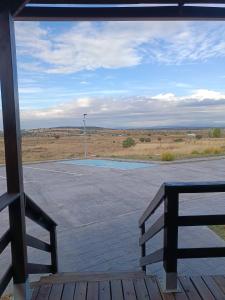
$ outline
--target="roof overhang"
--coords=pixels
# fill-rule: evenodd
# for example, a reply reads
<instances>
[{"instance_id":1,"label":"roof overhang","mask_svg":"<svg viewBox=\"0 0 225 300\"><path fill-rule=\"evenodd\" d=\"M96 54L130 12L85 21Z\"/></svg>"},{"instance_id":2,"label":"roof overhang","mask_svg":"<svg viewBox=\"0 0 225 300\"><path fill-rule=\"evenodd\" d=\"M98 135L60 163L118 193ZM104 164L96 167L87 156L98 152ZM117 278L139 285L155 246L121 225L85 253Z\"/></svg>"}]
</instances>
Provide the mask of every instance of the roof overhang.
<instances>
[{"instance_id":1,"label":"roof overhang","mask_svg":"<svg viewBox=\"0 0 225 300\"><path fill-rule=\"evenodd\" d=\"M182 1L178 0L29 0L1 0L0 10L6 9L10 9L15 20L32 21L32 20L57 21L66 21L107 20L123 21L138 20L194 20L225 20L225 0L209 1L205 0L186 0Z\"/></svg>"}]
</instances>

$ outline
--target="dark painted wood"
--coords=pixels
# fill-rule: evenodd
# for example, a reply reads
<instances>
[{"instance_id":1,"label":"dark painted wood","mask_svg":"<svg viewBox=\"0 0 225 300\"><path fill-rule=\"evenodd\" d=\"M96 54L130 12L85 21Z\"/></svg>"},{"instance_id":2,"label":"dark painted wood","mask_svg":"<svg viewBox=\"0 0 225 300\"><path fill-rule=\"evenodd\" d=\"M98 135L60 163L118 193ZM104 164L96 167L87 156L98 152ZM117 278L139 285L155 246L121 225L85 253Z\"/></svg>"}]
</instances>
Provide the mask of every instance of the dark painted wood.
<instances>
[{"instance_id":1,"label":"dark painted wood","mask_svg":"<svg viewBox=\"0 0 225 300\"><path fill-rule=\"evenodd\" d=\"M165 183L165 191L173 191L179 193L206 193L221 192L225 192L225 181L213 181L209 182L169 182Z\"/></svg>"},{"instance_id":2,"label":"dark painted wood","mask_svg":"<svg viewBox=\"0 0 225 300\"><path fill-rule=\"evenodd\" d=\"M123 300L123 293L122 284L121 280L112 280L111 283L111 290L112 300Z\"/></svg>"},{"instance_id":3,"label":"dark painted wood","mask_svg":"<svg viewBox=\"0 0 225 300\"><path fill-rule=\"evenodd\" d=\"M220 4L224 4L225 2L224 0L217 0L213 1L207 0L160 0L31 0L30 3L35 4L145 4L143 3L150 4L216 4L216 3Z\"/></svg>"},{"instance_id":4,"label":"dark painted wood","mask_svg":"<svg viewBox=\"0 0 225 300\"><path fill-rule=\"evenodd\" d=\"M24 8L26 4L30 2L30 0L13 0L9 1L10 3L10 10L12 14L12 15L16 15L17 14Z\"/></svg>"},{"instance_id":5,"label":"dark painted wood","mask_svg":"<svg viewBox=\"0 0 225 300\"><path fill-rule=\"evenodd\" d=\"M87 288L87 300L98 300L98 284L100 283L96 282L89 282Z\"/></svg>"},{"instance_id":6,"label":"dark painted wood","mask_svg":"<svg viewBox=\"0 0 225 300\"><path fill-rule=\"evenodd\" d=\"M28 273L31 274L37 274L48 273L52 273L52 266L50 265L44 265L40 264L28 263L27 268L28 266Z\"/></svg>"},{"instance_id":7,"label":"dark painted wood","mask_svg":"<svg viewBox=\"0 0 225 300\"><path fill-rule=\"evenodd\" d=\"M161 300L162 298L159 287L158 285L155 277L148 277L144 279L146 280L145 281L147 289L151 299L157 300Z\"/></svg>"},{"instance_id":8,"label":"dark painted wood","mask_svg":"<svg viewBox=\"0 0 225 300\"><path fill-rule=\"evenodd\" d=\"M5 273L0 281L0 298L2 295L9 283L12 278L13 274L13 268L14 267L10 266Z\"/></svg>"},{"instance_id":9,"label":"dark painted wood","mask_svg":"<svg viewBox=\"0 0 225 300\"><path fill-rule=\"evenodd\" d=\"M164 232L164 243L163 264L164 268L167 273L177 273L177 258L176 256L178 244L178 220L179 200L179 196L177 192L172 191L168 190L170 191L166 191L166 196L164 204L165 221Z\"/></svg>"},{"instance_id":10,"label":"dark painted wood","mask_svg":"<svg viewBox=\"0 0 225 300\"><path fill-rule=\"evenodd\" d=\"M5 150L6 170L7 184L7 190L9 194L20 194L19 200L13 202L9 207L9 219L11 235L11 247L13 271L13 279L15 284L25 283L27 279L27 252L25 238L25 207L23 191L22 157L21 154L21 137L20 128L19 109L18 88L17 77L16 58L15 37L13 20L11 14L7 10L0 13L0 74L1 86L2 106Z\"/></svg>"},{"instance_id":11,"label":"dark painted wood","mask_svg":"<svg viewBox=\"0 0 225 300\"><path fill-rule=\"evenodd\" d=\"M146 243L147 241L153 237L160 231L164 228L164 215L162 215L156 220L154 224L152 224L150 228L142 235L139 241L139 244L142 245Z\"/></svg>"},{"instance_id":12,"label":"dark painted wood","mask_svg":"<svg viewBox=\"0 0 225 300\"><path fill-rule=\"evenodd\" d=\"M188 277L183 276L179 278L179 281L181 285L189 299L194 300L201 300L201 296L200 298L199 294L195 288L195 287L189 277Z\"/></svg>"},{"instance_id":13,"label":"dark painted wood","mask_svg":"<svg viewBox=\"0 0 225 300\"><path fill-rule=\"evenodd\" d=\"M216 275L218 276L213 276L213 278L218 285L220 287L224 294L225 294L225 277L220 275Z\"/></svg>"},{"instance_id":14,"label":"dark painted wood","mask_svg":"<svg viewBox=\"0 0 225 300\"><path fill-rule=\"evenodd\" d=\"M177 258L187 259L188 258L199 258L218 257L224 257L225 255L225 247L211 247L209 248L194 248L182 249L182 248L177 250ZM174 256L176 256L175 253Z\"/></svg>"},{"instance_id":15,"label":"dark painted wood","mask_svg":"<svg viewBox=\"0 0 225 300\"><path fill-rule=\"evenodd\" d=\"M11 240L10 230L9 230L7 231L6 232L1 238L0 241L0 254L2 253L9 244Z\"/></svg>"},{"instance_id":16,"label":"dark painted wood","mask_svg":"<svg viewBox=\"0 0 225 300\"><path fill-rule=\"evenodd\" d=\"M74 299L75 287L75 283L67 283L65 284L64 285L63 291L62 295L61 300L72 300Z\"/></svg>"},{"instance_id":17,"label":"dark painted wood","mask_svg":"<svg viewBox=\"0 0 225 300\"><path fill-rule=\"evenodd\" d=\"M180 216L178 219L178 225L181 226L196 226L217 225L224 225L225 223L225 215L204 215L206 216L200 215L196 215L198 216Z\"/></svg>"},{"instance_id":18,"label":"dark painted wood","mask_svg":"<svg viewBox=\"0 0 225 300\"><path fill-rule=\"evenodd\" d=\"M57 273L58 271L58 264L57 247L57 239L56 230L56 226L54 226L50 232L50 236L51 252L51 257L52 269L52 273Z\"/></svg>"},{"instance_id":19,"label":"dark painted wood","mask_svg":"<svg viewBox=\"0 0 225 300\"><path fill-rule=\"evenodd\" d=\"M32 291L31 300L36 300L37 296L39 292L40 288L38 288L40 287L36 288ZM53 299L52 298L52 300L53 300Z\"/></svg>"},{"instance_id":20,"label":"dark painted wood","mask_svg":"<svg viewBox=\"0 0 225 300\"><path fill-rule=\"evenodd\" d=\"M145 257L146 255L146 243L143 243L141 246L141 257ZM145 224L144 222L141 226L141 239L145 233ZM146 271L146 266L144 266L146 265L142 266L142 269L145 273Z\"/></svg>"},{"instance_id":21,"label":"dark painted wood","mask_svg":"<svg viewBox=\"0 0 225 300\"><path fill-rule=\"evenodd\" d=\"M157 250L150 254L145 256L140 259L140 266L144 266L150 264L156 263L162 261L163 259L164 251L163 247L162 249Z\"/></svg>"},{"instance_id":22,"label":"dark painted wood","mask_svg":"<svg viewBox=\"0 0 225 300\"><path fill-rule=\"evenodd\" d=\"M15 20L24 21L24 20L37 21L108 21L113 20L118 21L125 20L129 21L152 20L167 20L225 20L225 7L208 7L186 6L182 7L176 6L172 6L148 7L144 6L130 7L80 7L43 7L37 6L35 7L25 7L15 18Z\"/></svg>"},{"instance_id":23,"label":"dark painted wood","mask_svg":"<svg viewBox=\"0 0 225 300\"><path fill-rule=\"evenodd\" d=\"M36 298L36 300L48 300L49 298L49 297L51 290L52 286L50 285L42 285L44 286L40 287L38 294Z\"/></svg>"},{"instance_id":24,"label":"dark painted wood","mask_svg":"<svg viewBox=\"0 0 225 300\"><path fill-rule=\"evenodd\" d=\"M154 212L157 209L164 199L165 194L164 185L164 183L159 189L152 201L151 201L149 205L141 217L139 221L139 226L141 227L148 219Z\"/></svg>"},{"instance_id":25,"label":"dark painted wood","mask_svg":"<svg viewBox=\"0 0 225 300\"><path fill-rule=\"evenodd\" d=\"M27 246L41 250L47 252L51 252L51 247L52 249L51 245L48 244L32 236L27 234L26 236L26 240Z\"/></svg>"},{"instance_id":26,"label":"dark painted wood","mask_svg":"<svg viewBox=\"0 0 225 300\"><path fill-rule=\"evenodd\" d=\"M14 193L12 194L7 193L3 194L0 198L0 212L10 205L11 204L16 200L19 198L20 194L16 194Z\"/></svg>"}]
</instances>

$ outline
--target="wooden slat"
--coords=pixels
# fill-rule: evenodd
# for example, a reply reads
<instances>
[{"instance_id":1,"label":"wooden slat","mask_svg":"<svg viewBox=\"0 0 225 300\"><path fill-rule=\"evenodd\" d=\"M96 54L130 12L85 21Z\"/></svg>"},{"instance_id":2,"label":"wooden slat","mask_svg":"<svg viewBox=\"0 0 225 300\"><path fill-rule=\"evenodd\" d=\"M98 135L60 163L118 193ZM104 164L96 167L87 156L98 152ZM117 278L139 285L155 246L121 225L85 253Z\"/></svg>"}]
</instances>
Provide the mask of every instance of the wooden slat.
<instances>
[{"instance_id":1,"label":"wooden slat","mask_svg":"<svg viewBox=\"0 0 225 300\"><path fill-rule=\"evenodd\" d=\"M38 274L47 273L51 273L52 267L51 265L44 265L40 264L28 263L28 274Z\"/></svg>"},{"instance_id":2,"label":"wooden slat","mask_svg":"<svg viewBox=\"0 0 225 300\"><path fill-rule=\"evenodd\" d=\"M40 287L38 287L34 289L32 293L31 300L36 300L38 294L40 289Z\"/></svg>"},{"instance_id":3,"label":"wooden slat","mask_svg":"<svg viewBox=\"0 0 225 300\"><path fill-rule=\"evenodd\" d=\"M201 215L197 216L179 216L178 219L178 225L181 226L189 226L214 225L224 225L225 223L225 215Z\"/></svg>"},{"instance_id":4,"label":"wooden slat","mask_svg":"<svg viewBox=\"0 0 225 300\"><path fill-rule=\"evenodd\" d=\"M225 295L213 279L212 276L202 276L202 278L206 284L209 289L216 299L225 300Z\"/></svg>"},{"instance_id":5,"label":"wooden slat","mask_svg":"<svg viewBox=\"0 0 225 300\"><path fill-rule=\"evenodd\" d=\"M139 244L140 246L147 242L147 241L153 237L162 229L163 229L164 225L164 215L162 215L156 220L154 224L152 224L150 228L140 237Z\"/></svg>"},{"instance_id":6,"label":"wooden slat","mask_svg":"<svg viewBox=\"0 0 225 300\"><path fill-rule=\"evenodd\" d=\"M3 276L0 281L0 298L1 296L5 290L9 283L12 278L13 274L13 268L11 265L7 270Z\"/></svg>"},{"instance_id":7,"label":"wooden slat","mask_svg":"<svg viewBox=\"0 0 225 300\"><path fill-rule=\"evenodd\" d=\"M225 255L225 247L209 247L207 248L199 248L177 249L177 257L181 259L182 257L183 259L190 258L200 258L219 257L224 257Z\"/></svg>"},{"instance_id":8,"label":"wooden slat","mask_svg":"<svg viewBox=\"0 0 225 300\"><path fill-rule=\"evenodd\" d=\"M145 280L146 285L148 292L150 296L150 299L158 300L162 300L162 297L155 277L147 277Z\"/></svg>"},{"instance_id":9,"label":"wooden slat","mask_svg":"<svg viewBox=\"0 0 225 300\"><path fill-rule=\"evenodd\" d=\"M51 290L52 286L50 285L44 285L40 287L38 294L36 298L36 300L48 300L49 298L49 297Z\"/></svg>"},{"instance_id":10,"label":"wooden slat","mask_svg":"<svg viewBox=\"0 0 225 300\"><path fill-rule=\"evenodd\" d=\"M99 300L111 300L110 284L110 282L108 281L101 281L99 284Z\"/></svg>"},{"instance_id":11,"label":"wooden slat","mask_svg":"<svg viewBox=\"0 0 225 300\"><path fill-rule=\"evenodd\" d=\"M145 282L145 280L143 279L135 279L134 281L134 285L136 293L137 299L140 300L138 299L150 300L150 299L147 288Z\"/></svg>"},{"instance_id":12,"label":"wooden slat","mask_svg":"<svg viewBox=\"0 0 225 300\"><path fill-rule=\"evenodd\" d=\"M10 205L12 203L19 198L20 194L18 193L6 193L0 196L0 212Z\"/></svg>"},{"instance_id":13,"label":"wooden slat","mask_svg":"<svg viewBox=\"0 0 225 300\"><path fill-rule=\"evenodd\" d=\"M63 289L63 284L55 284L51 286L53 287L52 288L49 296L49 300L61 300L61 297Z\"/></svg>"},{"instance_id":14,"label":"wooden slat","mask_svg":"<svg viewBox=\"0 0 225 300\"><path fill-rule=\"evenodd\" d=\"M155 263L162 261L163 257L163 255L164 249L160 249L146 256L141 258L140 261L140 266L142 266Z\"/></svg>"},{"instance_id":15,"label":"wooden slat","mask_svg":"<svg viewBox=\"0 0 225 300\"><path fill-rule=\"evenodd\" d=\"M165 191L173 191L179 193L206 193L221 192L225 192L225 181L213 181L209 182L166 182L165 185ZM204 9L202 8L200 8L200 10L202 9L202 13L204 13Z\"/></svg>"},{"instance_id":16,"label":"wooden slat","mask_svg":"<svg viewBox=\"0 0 225 300\"><path fill-rule=\"evenodd\" d=\"M32 236L27 234L26 236L26 240L27 246L41 250L45 251L46 252L51 252L51 246L48 244Z\"/></svg>"},{"instance_id":17,"label":"wooden slat","mask_svg":"<svg viewBox=\"0 0 225 300\"><path fill-rule=\"evenodd\" d=\"M160 188L151 202L141 217L139 221L139 226L140 228L143 224L151 215L158 207L161 203L163 199L165 194L164 185L164 183Z\"/></svg>"},{"instance_id":18,"label":"wooden slat","mask_svg":"<svg viewBox=\"0 0 225 300\"><path fill-rule=\"evenodd\" d=\"M123 281L122 279L123 292L124 296L124 300L134 300L138 299L136 297L133 281L128 279L124 279Z\"/></svg>"},{"instance_id":19,"label":"wooden slat","mask_svg":"<svg viewBox=\"0 0 225 300\"><path fill-rule=\"evenodd\" d=\"M195 287L191 281L190 278L183 276L181 277L179 277L179 281L181 285L186 293L189 299L194 300L201 300L201 296L200 298L199 294L195 288Z\"/></svg>"},{"instance_id":20,"label":"wooden slat","mask_svg":"<svg viewBox=\"0 0 225 300\"><path fill-rule=\"evenodd\" d=\"M215 300L214 296L212 294L208 288L205 283L200 276L196 276L191 277L191 279L195 287L199 293L202 298L204 299L211 300Z\"/></svg>"},{"instance_id":21,"label":"wooden slat","mask_svg":"<svg viewBox=\"0 0 225 300\"><path fill-rule=\"evenodd\" d=\"M217 276L213 276L213 278L216 282L223 292L225 295L225 277L220 275L220 277L218 274Z\"/></svg>"},{"instance_id":22,"label":"wooden slat","mask_svg":"<svg viewBox=\"0 0 225 300\"><path fill-rule=\"evenodd\" d=\"M87 288L87 282L78 282L77 284L76 282L76 287L75 291L74 300L86 300Z\"/></svg>"},{"instance_id":23,"label":"wooden slat","mask_svg":"<svg viewBox=\"0 0 225 300\"><path fill-rule=\"evenodd\" d=\"M3 252L10 242L11 241L10 230L8 230L2 237L0 240L0 254Z\"/></svg>"},{"instance_id":24,"label":"wooden slat","mask_svg":"<svg viewBox=\"0 0 225 300\"><path fill-rule=\"evenodd\" d=\"M75 283L67 283L65 284L64 285L64 286L61 300L73 300L75 291Z\"/></svg>"},{"instance_id":25,"label":"wooden slat","mask_svg":"<svg viewBox=\"0 0 225 300\"><path fill-rule=\"evenodd\" d=\"M88 283L87 292L87 300L98 300L98 282L90 282Z\"/></svg>"},{"instance_id":26,"label":"wooden slat","mask_svg":"<svg viewBox=\"0 0 225 300\"><path fill-rule=\"evenodd\" d=\"M112 280L111 283L111 288L112 300L121 300L125 299L123 297L123 293L122 284L121 280Z\"/></svg>"}]
</instances>

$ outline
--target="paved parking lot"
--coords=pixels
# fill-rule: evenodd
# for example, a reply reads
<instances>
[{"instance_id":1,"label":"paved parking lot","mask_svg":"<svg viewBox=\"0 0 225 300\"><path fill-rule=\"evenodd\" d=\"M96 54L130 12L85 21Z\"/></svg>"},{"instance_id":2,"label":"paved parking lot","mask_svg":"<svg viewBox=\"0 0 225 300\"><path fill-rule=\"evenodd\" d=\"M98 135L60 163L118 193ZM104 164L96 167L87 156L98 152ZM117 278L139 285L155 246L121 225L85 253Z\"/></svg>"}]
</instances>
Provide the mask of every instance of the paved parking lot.
<instances>
[{"instance_id":1,"label":"paved parking lot","mask_svg":"<svg viewBox=\"0 0 225 300\"><path fill-rule=\"evenodd\" d=\"M25 190L58 224L58 246L60 271L113 271L138 270L138 263L140 255L140 250L138 244L139 233L138 226L138 220L163 181L198 181L221 180L225 179L225 160L208 161L173 164L158 164L145 168L125 171L121 170L65 164L57 162L41 163L24 166ZM224 194L200 195L187 195L181 199L180 214L217 213L225 213L225 201ZM190 247L211 246L219 246L225 243L206 227L185 228L179 232L179 245ZM225 259L208 259L184 260L179 262L179 272L186 275L203 273L208 274L217 274L224 273L225 265ZM29 249L29 260L36 263L48 262L49 256L41 252ZM27 222L28 232L47 241L49 236L35 224ZM0 188L2 193L6 190L5 177L5 171L3 166L0 170ZM149 251L156 249L162 242L162 236L158 235L149 246ZM7 216L6 212L1 215L0 231L2 235L7 226ZM149 268L149 272L161 275L161 264L155 264ZM5 270L8 261L4 257L0 261L0 269Z\"/></svg>"}]
</instances>

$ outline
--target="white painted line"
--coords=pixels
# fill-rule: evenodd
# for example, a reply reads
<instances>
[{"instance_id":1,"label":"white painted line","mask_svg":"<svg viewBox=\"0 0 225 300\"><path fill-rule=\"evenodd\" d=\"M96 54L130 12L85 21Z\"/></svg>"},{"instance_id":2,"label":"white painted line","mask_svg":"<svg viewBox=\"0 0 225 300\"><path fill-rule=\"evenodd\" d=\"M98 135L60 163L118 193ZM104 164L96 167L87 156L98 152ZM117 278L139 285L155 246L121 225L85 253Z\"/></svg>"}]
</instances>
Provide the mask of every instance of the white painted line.
<instances>
[{"instance_id":1,"label":"white painted line","mask_svg":"<svg viewBox=\"0 0 225 300\"><path fill-rule=\"evenodd\" d=\"M62 171L55 170L42 168L32 167L24 166L24 168L28 168L30 169L44 171L46 172L59 173L70 175L81 176L85 175L81 173L74 173Z\"/></svg>"}]
</instances>

